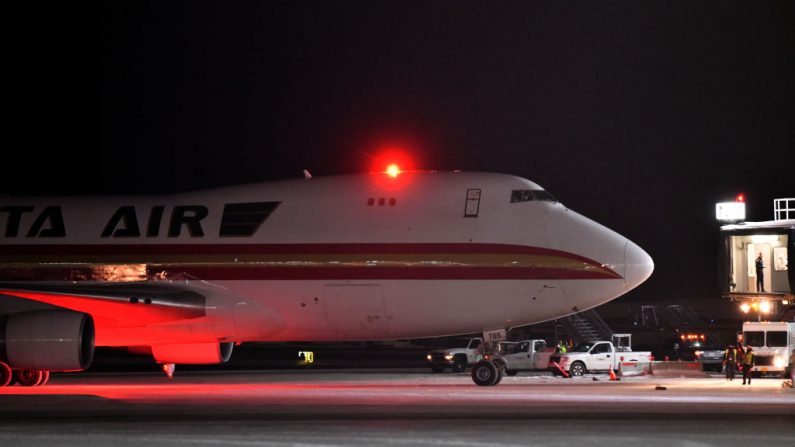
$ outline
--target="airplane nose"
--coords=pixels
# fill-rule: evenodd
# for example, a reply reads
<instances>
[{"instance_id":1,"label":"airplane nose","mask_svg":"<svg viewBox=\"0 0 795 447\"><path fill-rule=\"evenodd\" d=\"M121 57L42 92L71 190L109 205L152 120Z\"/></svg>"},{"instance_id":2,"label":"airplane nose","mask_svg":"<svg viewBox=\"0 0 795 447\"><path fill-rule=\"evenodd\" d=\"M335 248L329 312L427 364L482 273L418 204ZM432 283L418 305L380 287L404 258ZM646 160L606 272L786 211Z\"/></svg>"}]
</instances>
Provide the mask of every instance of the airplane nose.
<instances>
[{"instance_id":1,"label":"airplane nose","mask_svg":"<svg viewBox=\"0 0 795 447\"><path fill-rule=\"evenodd\" d=\"M651 276L654 269L654 264L652 258L639 246L628 240L625 250L625 260L624 264L625 268L625 286L627 290L635 288Z\"/></svg>"},{"instance_id":2,"label":"airplane nose","mask_svg":"<svg viewBox=\"0 0 795 447\"><path fill-rule=\"evenodd\" d=\"M623 236L569 209L557 209L547 214L547 234L551 248L574 254L590 260L585 269L597 277L596 281L567 280L561 283L564 293L572 299L579 298L578 308L583 309L604 303L626 293L644 282L652 273L654 266L652 259L643 249Z\"/></svg>"}]
</instances>

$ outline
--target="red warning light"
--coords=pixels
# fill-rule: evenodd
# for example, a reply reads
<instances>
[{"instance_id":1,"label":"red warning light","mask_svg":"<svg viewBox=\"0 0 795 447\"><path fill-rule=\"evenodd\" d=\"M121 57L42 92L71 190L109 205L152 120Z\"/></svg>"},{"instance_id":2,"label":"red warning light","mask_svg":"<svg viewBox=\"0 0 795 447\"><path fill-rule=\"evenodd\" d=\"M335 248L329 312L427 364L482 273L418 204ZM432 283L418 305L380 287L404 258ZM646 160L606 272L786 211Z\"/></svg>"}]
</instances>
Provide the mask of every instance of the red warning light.
<instances>
[{"instance_id":1,"label":"red warning light","mask_svg":"<svg viewBox=\"0 0 795 447\"><path fill-rule=\"evenodd\" d=\"M385 173L394 178L400 174L409 171L413 169L413 164L410 156L404 151L397 149L388 149L382 151L373 157L373 164L372 170L375 172Z\"/></svg>"},{"instance_id":2,"label":"red warning light","mask_svg":"<svg viewBox=\"0 0 795 447\"><path fill-rule=\"evenodd\" d=\"M401 172L397 164L391 164L386 168L386 173L392 177L397 177L400 172Z\"/></svg>"},{"instance_id":3,"label":"red warning light","mask_svg":"<svg viewBox=\"0 0 795 447\"><path fill-rule=\"evenodd\" d=\"M741 193L736 196L736 202L743 202L745 201L745 197L744 194Z\"/></svg>"}]
</instances>

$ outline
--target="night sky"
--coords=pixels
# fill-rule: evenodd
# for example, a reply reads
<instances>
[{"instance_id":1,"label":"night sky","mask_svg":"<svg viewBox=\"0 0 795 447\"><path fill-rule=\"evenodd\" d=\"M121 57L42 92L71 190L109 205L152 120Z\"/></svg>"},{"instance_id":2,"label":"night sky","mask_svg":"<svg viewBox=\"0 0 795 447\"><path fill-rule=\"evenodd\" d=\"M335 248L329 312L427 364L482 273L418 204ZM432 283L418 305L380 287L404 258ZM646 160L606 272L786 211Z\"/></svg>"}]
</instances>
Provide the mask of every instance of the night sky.
<instances>
[{"instance_id":1,"label":"night sky","mask_svg":"<svg viewBox=\"0 0 795 447\"><path fill-rule=\"evenodd\" d=\"M629 237L652 254L658 267L650 280L622 301L718 299L718 226L714 219L714 204L744 191L749 201L749 220L771 220L773 197L795 197L795 2L684 2L370 1L305 2L152 2L4 6L4 139L0 194L154 194L296 177L306 168L316 176L371 170L373 154L395 146L411 153L417 168L503 172L535 180L571 208Z\"/></svg>"}]
</instances>

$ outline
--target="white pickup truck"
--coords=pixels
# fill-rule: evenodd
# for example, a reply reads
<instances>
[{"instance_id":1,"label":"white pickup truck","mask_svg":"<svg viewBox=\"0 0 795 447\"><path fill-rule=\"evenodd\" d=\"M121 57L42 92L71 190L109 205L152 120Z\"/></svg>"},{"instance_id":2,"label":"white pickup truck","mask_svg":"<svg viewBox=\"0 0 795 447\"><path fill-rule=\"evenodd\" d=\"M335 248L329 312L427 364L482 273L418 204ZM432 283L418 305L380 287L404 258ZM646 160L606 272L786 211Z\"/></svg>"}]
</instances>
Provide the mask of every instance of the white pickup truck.
<instances>
[{"instance_id":1,"label":"white pickup truck","mask_svg":"<svg viewBox=\"0 0 795 447\"><path fill-rule=\"evenodd\" d=\"M446 368L450 368L454 372L461 372L465 370L467 366L473 364L482 358L479 348L483 341L482 338L458 339L452 347L433 350L426 357L430 365L431 369L434 373L442 373Z\"/></svg>"},{"instance_id":2,"label":"white pickup truck","mask_svg":"<svg viewBox=\"0 0 795 447\"><path fill-rule=\"evenodd\" d=\"M498 351L493 357L493 361L501 361L504 365L504 371L507 376L515 376L519 371L538 370L547 370L552 350L547 348L545 340L537 339L539 340L524 340L507 346L506 349Z\"/></svg>"},{"instance_id":3,"label":"white pickup truck","mask_svg":"<svg viewBox=\"0 0 795 447\"><path fill-rule=\"evenodd\" d=\"M575 346L566 353L554 354L550 357L549 369L554 373L560 372L551 362L557 363L565 371L572 376L581 376L588 372L603 372L611 369L618 371L620 362L651 362L652 354L648 351L632 351L627 347L616 348L611 341L602 341L594 343L586 343Z\"/></svg>"}]
</instances>

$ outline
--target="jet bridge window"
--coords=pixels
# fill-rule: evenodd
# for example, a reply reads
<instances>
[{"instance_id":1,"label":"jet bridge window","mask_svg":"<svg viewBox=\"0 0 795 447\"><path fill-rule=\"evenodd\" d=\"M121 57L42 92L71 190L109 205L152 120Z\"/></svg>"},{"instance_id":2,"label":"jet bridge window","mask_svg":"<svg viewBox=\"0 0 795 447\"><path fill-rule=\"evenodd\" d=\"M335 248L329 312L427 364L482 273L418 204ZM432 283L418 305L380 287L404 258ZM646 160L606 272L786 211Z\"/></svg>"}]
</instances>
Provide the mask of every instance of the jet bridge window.
<instances>
[{"instance_id":1,"label":"jet bridge window","mask_svg":"<svg viewBox=\"0 0 795 447\"><path fill-rule=\"evenodd\" d=\"M542 190L513 190L511 194L511 203L525 202L532 201L538 201L559 202L551 194L546 191Z\"/></svg>"}]
</instances>

